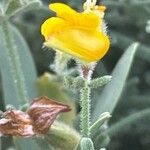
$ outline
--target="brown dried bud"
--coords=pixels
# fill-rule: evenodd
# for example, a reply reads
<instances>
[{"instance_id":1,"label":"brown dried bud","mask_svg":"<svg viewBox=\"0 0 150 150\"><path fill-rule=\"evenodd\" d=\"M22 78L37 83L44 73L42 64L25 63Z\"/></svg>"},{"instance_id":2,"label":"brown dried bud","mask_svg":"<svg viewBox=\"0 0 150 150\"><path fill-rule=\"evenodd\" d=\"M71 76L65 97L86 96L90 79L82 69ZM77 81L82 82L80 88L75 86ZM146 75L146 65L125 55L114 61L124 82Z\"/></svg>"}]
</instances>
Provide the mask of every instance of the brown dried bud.
<instances>
[{"instance_id":1,"label":"brown dried bud","mask_svg":"<svg viewBox=\"0 0 150 150\"><path fill-rule=\"evenodd\" d=\"M19 136L23 136L28 137L26 136L31 136L39 134L43 134L47 132L49 129L49 128L56 118L59 113L61 112L65 112L70 111L70 108L66 105L56 102L44 96L43 97L39 97L33 100L27 112L23 112L19 110L12 109L7 111L3 114L4 118L0 119L0 134L5 135Z\"/></svg>"},{"instance_id":2,"label":"brown dried bud","mask_svg":"<svg viewBox=\"0 0 150 150\"><path fill-rule=\"evenodd\" d=\"M33 129L36 133L41 134L46 133L49 129L49 128L56 118L59 113L62 112L66 112L70 111L70 108L66 105L62 104L52 100L45 96L41 97L39 97L33 100L32 104L30 106L28 111L27 112L29 115L33 123Z\"/></svg>"},{"instance_id":3,"label":"brown dried bud","mask_svg":"<svg viewBox=\"0 0 150 150\"><path fill-rule=\"evenodd\" d=\"M6 119L10 119L14 121L13 122L23 123L30 124L31 122L29 115L24 112L23 112L19 110L10 110L6 111L3 115Z\"/></svg>"},{"instance_id":4,"label":"brown dried bud","mask_svg":"<svg viewBox=\"0 0 150 150\"><path fill-rule=\"evenodd\" d=\"M5 135L24 136L31 136L35 134L32 129L33 128L31 122L31 121L28 115L25 113L19 110L9 110L5 112L4 115L5 118L1 119L0 120L0 134Z\"/></svg>"}]
</instances>

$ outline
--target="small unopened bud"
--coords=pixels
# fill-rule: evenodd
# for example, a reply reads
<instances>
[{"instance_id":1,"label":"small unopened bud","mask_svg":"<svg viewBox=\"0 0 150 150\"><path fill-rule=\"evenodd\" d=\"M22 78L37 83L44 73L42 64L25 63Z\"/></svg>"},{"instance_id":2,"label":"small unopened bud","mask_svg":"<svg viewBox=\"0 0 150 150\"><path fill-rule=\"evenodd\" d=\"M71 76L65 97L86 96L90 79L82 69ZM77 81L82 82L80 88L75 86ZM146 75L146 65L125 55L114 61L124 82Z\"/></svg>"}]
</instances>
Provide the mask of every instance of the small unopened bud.
<instances>
[{"instance_id":1,"label":"small unopened bud","mask_svg":"<svg viewBox=\"0 0 150 150\"><path fill-rule=\"evenodd\" d=\"M56 149L68 150L72 150L76 147L79 142L81 138L81 135L76 131L72 128L60 122L56 121L55 121L53 125L52 125L50 130L44 137L49 144Z\"/></svg>"}]
</instances>

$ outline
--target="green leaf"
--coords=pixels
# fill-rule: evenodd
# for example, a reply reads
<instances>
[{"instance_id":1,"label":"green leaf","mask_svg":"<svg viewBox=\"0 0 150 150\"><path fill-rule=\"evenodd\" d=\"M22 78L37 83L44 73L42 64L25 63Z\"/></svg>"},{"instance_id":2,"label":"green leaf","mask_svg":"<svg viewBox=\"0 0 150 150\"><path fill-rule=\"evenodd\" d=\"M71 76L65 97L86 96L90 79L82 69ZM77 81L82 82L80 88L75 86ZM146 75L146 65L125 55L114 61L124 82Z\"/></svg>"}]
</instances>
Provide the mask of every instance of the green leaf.
<instances>
[{"instance_id":1,"label":"green leaf","mask_svg":"<svg viewBox=\"0 0 150 150\"><path fill-rule=\"evenodd\" d=\"M28 95L30 99L30 100L35 97L37 96L37 89L36 84L37 78L37 74L34 61L33 58L33 57L27 44L23 37L17 29L13 26L12 25L12 30L14 38L15 43L17 47L20 58L21 64L25 79L26 88Z\"/></svg>"},{"instance_id":2,"label":"green leaf","mask_svg":"<svg viewBox=\"0 0 150 150\"><path fill-rule=\"evenodd\" d=\"M41 150L37 144L34 140L33 138L25 138L17 137L13 137L14 143L16 147L16 150L28 150L26 149L33 150Z\"/></svg>"},{"instance_id":3,"label":"green leaf","mask_svg":"<svg viewBox=\"0 0 150 150\"><path fill-rule=\"evenodd\" d=\"M0 5L1 13L4 14L5 14L5 13L9 6L12 1L13 0L6 0L8 1L4 0L1 0Z\"/></svg>"},{"instance_id":4,"label":"green leaf","mask_svg":"<svg viewBox=\"0 0 150 150\"><path fill-rule=\"evenodd\" d=\"M136 42L129 47L120 59L117 64L113 71L112 76L112 80L106 85L99 98L96 105L94 110L93 115L94 120L96 120L100 114L104 112L108 112L112 113L119 100L121 94L123 90L123 88L125 84L129 71L131 67L132 62L134 58L134 55L136 51L138 45Z\"/></svg>"},{"instance_id":5,"label":"green leaf","mask_svg":"<svg viewBox=\"0 0 150 150\"><path fill-rule=\"evenodd\" d=\"M17 29L13 26L9 24L9 28L11 29L11 37L9 37L13 39L13 45L14 43L18 54L21 67L24 76L25 82L26 90L28 94L29 98L31 98L31 99L37 95L36 90L36 81L37 75L36 77L36 72L33 60L31 54L27 45L22 36ZM8 56L6 43L5 42L4 37L1 26L0 27L0 35L1 33L0 40L0 70L2 79L3 93L3 97L5 101L5 105L11 104L12 105L16 107L19 107L19 97L17 89L15 85L16 82L14 81L13 76L11 70L11 65L10 56ZM26 146L29 145L31 146L28 146L32 149L36 149L38 150L38 146L36 146L36 144L32 139L28 140L26 138L26 140L22 138L21 141L17 138L15 141L16 144L19 145L19 150L26 150ZM27 144L22 144L25 142Z\"/></svg>"},{"instance_id":6,"label":"green leaf","mask_svg":"<svg viewBox=\"0 0 150 150\"><path fill-rule=\"evenodd\" d=\"M107 121L108 121L108 119L112 116L107 112L105 112L101 114L98 120L94 123L93 124L90 128L92 138L95 134L99 133L99 130L102 125Z\"/></svg>"},{"instance_id":7,"label":"green leaf","mask_svg":"<svg viewBox=\"0 0 150 150\"><path fill-rule=\"evenodd\" d=\"M106 131L107 131L108 128L107 123L106 121L102 126L101 124L101 126L97 132L97 134L95 134L92 138L93 143L94 141L94 145L96 150L107 146L109 144L110 140L109 135L107 134L101 134L104 133Z\"/></svg>"},{"instance_id":8,"label":"green leaf","mask_svg":"<svg viewBox=\"0 0 150 150\"><path fill-rule=\"evenodd\" d=\"M40 137L35 137L34 139L36 142L40 149L41 150L55 150L55 148L50 144L48 142L43 136L38 136ZM36 150L35 148L34 150Z\"/></svg>"},{"instance_id":9,"label":"green leaf","mask_svg":"<svg viewBox=\"0 0 150 150\"><path fill-rule=\"evenodd\" d=\"M117 134L121 132L122 131L124 131L121 129L125 129L132 124L139 120L147 117L148 119L150 115L150 108L146 108L148 109L145 109L130 115L124 118L111 126L105 131L104 130L104 134L103 132L102 135L107 134L110 136L116 135Z\"/></svg>"},{"instance_id":10,"label":"green leaf","mask_svg":"<svg viewBox=\"0 0 150 150\"><path fill-rule=\"evenodd\" d=\"M90 87L93 88L99 88L97 87L103 86L109 82L110 82L112 77L108 75L104 75L106 76L102 76L102 77L91 80L91 82L89 84Z\"/></svg>"},{"instance_id":11,"label":"green leaf","mask_svg":"<svg viewBox=\"0 0 150 150\"><path fill-rule=\"evenodd\" d=\"M42 3L38 0L32 0L28 1L24 4L22 4L18 1L14 0L12 0L9 5L6 11L6 15L10 16L9 17L17 14L18 13L31 10L39 8L39 7L41 4Z\"/></svg>"},{"instance_id":12,"label":"green leaf","mask_svg":"<svg viewBox=\"0 0 150 150\"><path fill-rule=\"evenodd\" d=\"M123 50L129 45L135 42L135 40L131 38L130 37L125 35L118 32L113 31L111 32L112 40L112 45L114 45L122 49ZM150 51L148 46L141 44L140 43L137 49L137 54L136 52L137 56L138 56L142 59L148 62L150 62Z\"/></svg>"},{"instance_id":13,"label":"green leaf","mask_svg":"<svg viewBox=\"0 0 150 150\"><path fill-rule=\"evenodd\" d=\"M91 139L89 138L82 138L80 142L80 150L94 150L94 145Z\"/></svg>"},{"instance_id":14,"label":"green leaf","mask_svg":"<svg viewBox=\"0 0 150 150\"><path fill-rule=\"evenodd\" d=\"M140 5L140 7L143 5L150 5L150 1L148 0L143 0L141 1L137 0L133 0L135 1L131 1L130 4L134 6L139 5Z\"/></svg>"},{"instance_id":15,"label":"green leaf","mask_svg":"<svg viewBox=\"0 0 150 150\"><path fill-rule=\"evenodd\" d=\"M8 26L10 26L13 37L12 37L16 46L17 50L20 60L21 65L25 80L26 88L28 94L30 99L31 99L37 95L36 90L36 78L37 78L35 66L29 49L24 39L17 29L14 26L10 25ZM17 90L14 83L11 71L10 64L11 63L8 59L8 58L5 48L6 50L6 48L5 44L1 27L0 28L0 35L1 33L0 40L0 70L2 79L3 91L3 95L5 100L5 104L10 104L16 107L20 106L19 105L18 95Z\"/></svg>"},{"instance_id":16,"label":"green leaf","mask_svg":"<svg viewBox=\"0 0 150 150\"><path fill-rule=\"evenodd\" d=\"M21 4L20 4L19 0L12 0L8 3L10 4L8 5L6 10L5 13L7 15L11 14L12 13L18 9L19 8L21 8Z\"/></svg>"},{"instance_id":17,"label":"green leaf","mask_svg":"<svg viewBox=\"0 0 150 150\"><path fill-rule=\"evenodd\" d=\"M80 90L84 87L85 83L85 80L81 77L74 77L76 78L69 76L65 76L64 79L64 84L66 88L74 90Z\"/></svg>"}]
</instances>

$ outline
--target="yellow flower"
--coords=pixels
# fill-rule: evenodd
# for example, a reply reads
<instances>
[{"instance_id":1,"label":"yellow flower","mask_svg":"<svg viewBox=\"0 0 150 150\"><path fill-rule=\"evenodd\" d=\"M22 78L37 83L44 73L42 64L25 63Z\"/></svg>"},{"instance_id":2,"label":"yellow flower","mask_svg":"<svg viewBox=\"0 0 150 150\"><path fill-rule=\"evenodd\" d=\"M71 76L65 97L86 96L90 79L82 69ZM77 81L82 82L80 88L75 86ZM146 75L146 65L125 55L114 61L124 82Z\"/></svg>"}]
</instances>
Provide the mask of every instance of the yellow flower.
<instances>
[{"instance_id":1,"label":"yellow flower","mask_svg":"<svg viewBox=\"0 0 150 150\"><path fill-rule=\"evenodd\" d=\"M57 17L53 17L48 19L42 24L41 31L42 34L45 38L45 43L43 43L47 46L66 53L71 55L74 57L78 58L83 61L88 62L92 62L96 61L100 59L105 55L109 48L110 42L108 37L103 31L103 19L105 8L105 6L95 6L80 13L77 12L68 6L64 4L60 3L54 3L49 5L49 8L55 12L56 12Z\"/></svg>"}]
</instances>

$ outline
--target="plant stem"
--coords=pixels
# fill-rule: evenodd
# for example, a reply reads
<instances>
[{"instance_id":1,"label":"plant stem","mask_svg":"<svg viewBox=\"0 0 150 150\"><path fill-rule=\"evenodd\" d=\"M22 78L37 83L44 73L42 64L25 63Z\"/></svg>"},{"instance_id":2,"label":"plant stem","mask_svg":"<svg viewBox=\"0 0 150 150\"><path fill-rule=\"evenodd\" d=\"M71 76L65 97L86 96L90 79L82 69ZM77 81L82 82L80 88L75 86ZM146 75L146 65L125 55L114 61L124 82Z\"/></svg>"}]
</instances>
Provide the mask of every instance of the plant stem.
<instances>
[{"instance_id":1,"label":"plant stem","mask_svg":"<svg viewBox=\"0 0 150 150\"><path fill-rule=\"evenodd\" d=\"M19 56L17 51L17 47L15 45L13 38L13 36L10 31L10 26L8 21L7 20L3 22L2 26L2 30L4 35L2 36L4 36L4 40L6 48L6 52L8 59L10 67L14 85L15 85L18 93L18 98L20 102L20 106L21 106L27 103L28 96L27 95L27 91L26 91L24 75L22 70L20 61Z\"/></svg>"},{"instance_id":2,"label":"plant stem","mask_svg":"<svg viewBox=\"0 0 150 150\"><path fill-rule=\"evenodd\" d=\"M91 90L89 86L88 85L88 79L90 79L89 75L90 71L90 68L86 67L87 66L83 66L81 67L82 71L82 77L86 80L85 85L81 90L80 92L81 94L80 93L81 101L81 114L80 118L81 122L80 126L82 135L85 137L89 137L90 135L90 124L91 108L91 103L90 105L91 101L90 98Z\"/></svg>"},{"instance_id":3,"label":"plant stem","mask_svg":"<svg viewBox=\"0 0 150 150\"><path fill-rule=\"evenodd\" d=\"M81 108L82 106L81 115L81 133L82 133L84 137L89 137L90 133L90 128L89 130L90 126L90 98L89 98L91 90L90 89L87 85L86 83L85 86L85 87L81 89Z\"/></svg>"}]
</instances>

